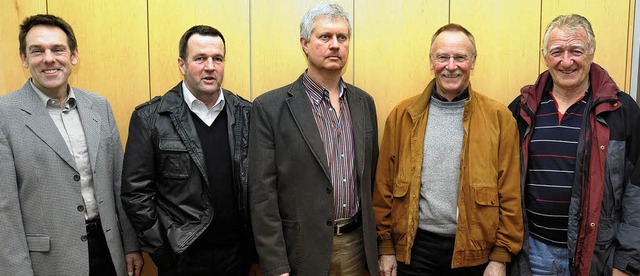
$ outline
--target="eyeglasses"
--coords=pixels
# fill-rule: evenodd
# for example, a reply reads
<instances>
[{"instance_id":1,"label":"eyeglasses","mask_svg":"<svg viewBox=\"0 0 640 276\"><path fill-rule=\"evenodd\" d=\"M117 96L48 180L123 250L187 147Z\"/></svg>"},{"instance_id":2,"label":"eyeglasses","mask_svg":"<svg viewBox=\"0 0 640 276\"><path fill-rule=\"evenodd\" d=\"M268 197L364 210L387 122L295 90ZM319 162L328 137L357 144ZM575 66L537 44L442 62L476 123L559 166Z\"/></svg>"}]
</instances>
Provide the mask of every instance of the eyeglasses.
<instances>
[{"instance_id":1,"label":"eyeglasses","mask_svg":"<svg viewBox=\"0 0 640 276\"><path fill-rule=\"evenodd\" d=\"M446 54L438 54L434 56L435 60L439 63L448 63L451 58L453 58L454 62L457 63L463 63L469 61L471 58L465 55L453 55L453 56Z\"/></svg>"}]
</instances>

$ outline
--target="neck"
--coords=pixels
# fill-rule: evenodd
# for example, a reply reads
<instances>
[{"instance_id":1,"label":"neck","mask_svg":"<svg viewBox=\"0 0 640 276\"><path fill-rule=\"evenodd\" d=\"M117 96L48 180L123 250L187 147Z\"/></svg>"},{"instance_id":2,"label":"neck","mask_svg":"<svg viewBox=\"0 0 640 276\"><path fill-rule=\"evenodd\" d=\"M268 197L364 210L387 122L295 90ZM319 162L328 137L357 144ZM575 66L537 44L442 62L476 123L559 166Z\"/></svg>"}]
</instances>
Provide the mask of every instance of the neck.
<instances>
[{"instance_id":1,"label":"neck","mask_svg":"<svg viewBox=\"0 0 640 276\"><path fill-rule=\"evenodd\" d=\"M453 101L456 97L462 93L463 93L464 89L456 93L445 93L441 91L443 90L437 89L436 88L436 92L441 96L448 100L449 102Z\"/></svg>"},{"instance_id":2,"label":"neck","mask_svg":"<svg viewBox=\"0 0 640 276\"><path fill-rule=\"evenodd\" d=\"M42 87L35 82L32 82L40 91L48 97L52 99L56 99L62 104L66 102L68 95L67 87L68 85L66 84L60 87L56 88L49 89L44 87Z\"/></svg>"},{"instance_id":3,"label":"neck","mask_svg":"<svg viewBox=\"0 0 640 276\"><path fill-rule=\"evenodd\" d=\"M580 98L584 96L588 88L589 84L590 83L586 82L574 88L568 89L564 89L554 84L553 93L555 99L565 102L569 102L572 104Z\"/></svg>"},{"instance_id":4,"label":"neck","mask_svg":"<svg viewBox=\"0 0 640 276\"><path fill-rule=\"evenodd\" d=\"M342 72L341 70L335 71L321 71L310 68L307 71L308 76L315 82L323 87L328 90L330 94L338 94L339 96L340 90L339 83L341 78Z\"/></svg>"}]
</instances>

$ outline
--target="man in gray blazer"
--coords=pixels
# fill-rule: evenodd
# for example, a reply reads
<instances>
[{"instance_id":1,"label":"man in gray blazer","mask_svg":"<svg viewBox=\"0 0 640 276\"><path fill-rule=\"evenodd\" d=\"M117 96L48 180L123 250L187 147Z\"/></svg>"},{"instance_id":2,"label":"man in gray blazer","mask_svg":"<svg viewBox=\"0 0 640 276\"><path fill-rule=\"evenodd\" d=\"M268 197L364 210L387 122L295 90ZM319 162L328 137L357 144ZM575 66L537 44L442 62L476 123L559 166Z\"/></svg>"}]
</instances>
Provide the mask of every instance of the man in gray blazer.
<instances>
[{"instance_id":1,"label":"man in gray blazer","mask_svg":"<svg viewBox=\"0 0 640 276\"><path fill-rule=\"evenodd\" d=\"M368 272L377 276L377 249L372 204L372 187L378 153L377 124L374 101L367 93L343 81L341 75L348 58L351 27L350 17L343 8L334 3L320 3L309 10L302 20L300 42L308 62L308 69L293 83L255 98L251 116L249 142L249 201L256 245L264 275L362 275Z\"/></svg>"},{"instance_id":2,"label":"man in gray blazer","mask_svg":"<svg viewBox=\"0 0 640 276\"><path fill-rule=\"evenodd\" d=\"M78 63L77 43L72 28L64 20L52 15L37 15L26 18L20 28L20 54L24 67L30 69L31 77L21 89L0 98L0 275L140 275L143 263L136 235L121 207L119 198L122 161L122 147L111 107L105 99L95 94L72 87L67 83L72 67Z\"/></svg>"}]
</instances>

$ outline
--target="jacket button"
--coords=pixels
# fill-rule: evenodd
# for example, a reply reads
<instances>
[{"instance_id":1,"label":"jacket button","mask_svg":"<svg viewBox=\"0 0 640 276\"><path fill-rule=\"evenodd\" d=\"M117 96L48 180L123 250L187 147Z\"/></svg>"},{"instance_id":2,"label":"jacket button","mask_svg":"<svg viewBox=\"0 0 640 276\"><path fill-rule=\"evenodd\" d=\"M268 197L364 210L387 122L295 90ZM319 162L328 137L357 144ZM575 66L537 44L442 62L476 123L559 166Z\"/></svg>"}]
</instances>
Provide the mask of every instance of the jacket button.
<instances>
[{"instance_id":1,"label":"jacket button","mask_svg":"<svg viewBox=\"0 0 640 276\"><path fill-rule=\"evenodd\" d=\"M77 174L73 176L73 178L75 181L79 181L80 179L80 175Z\"/></svg>"},{"instance_id":2,"label":"jacket button","mask_svg":"<svg viewBox=\"0 0 640 276\"><path fill-rule=\"evenodd\" d=\"M600 147L601 150L604 150L605 148L604 144L603 146L602 144Z\"/></svg>"},{"instance_id":3,"label":"jacket button","mask_svg":"<svg viewBox=\"0 0 640 276\"><path fill-rule=\"evenodd\" d=\"M329 195L331 192L331 188L326 188L326 191Z\"/></svg>"},{"instance_id":4,"label":"jacket button","mask_svg":"<svg viewBox=\"0 0 640 276\"><path fill-rule=\"evenodd\" d=\"M326 223L327 226L332 226L333 224L333 222L329 220L327 220Z\"/></svg>"},{"instance_id":5,"label":"jacket button","mask_svg":"<svg viewBox=\"0 0 640 276\"><path fill-rule=\"evenodd\" d=\"M86 235L82 235L81 238L82 241L87 241L87 236Z\"/></svg>"},{"instance_id":6,"label":"jacket button","mask_svg":"<svg viewBox=\"0 0 640 276\"><path fill-rule=\"evenodd\" d=\"M77 209L79 212L83 212L85 209L86 208L82 205L79 205L77 208Z\"/></svg>"},{"instance_id":7,"label":"jacket button","mask_svg":"<svg viewBox=\"0 0 640 276\"><path fill-rule=\"evenodd\" d=\"M590 222L590 227L593 228L595 228L596 225L593 221L591 224Z\"/></svg>"}]
</instances>

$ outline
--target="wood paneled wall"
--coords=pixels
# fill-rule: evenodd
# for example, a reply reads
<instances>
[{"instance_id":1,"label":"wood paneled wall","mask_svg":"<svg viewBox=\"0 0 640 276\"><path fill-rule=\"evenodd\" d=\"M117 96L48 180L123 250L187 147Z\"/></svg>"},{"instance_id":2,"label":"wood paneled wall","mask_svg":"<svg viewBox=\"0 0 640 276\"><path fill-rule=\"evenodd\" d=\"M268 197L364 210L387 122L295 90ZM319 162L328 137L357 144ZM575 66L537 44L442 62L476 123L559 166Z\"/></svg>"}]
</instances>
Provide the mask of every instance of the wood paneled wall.
<instances>
[{"instance_id":1,"label":"wood paneled wall","mask_svg":"<svg viewBox=\"0 0 640 276\"><path fill-rule=\"evenodd\" d=\"M73 26L79 42L80 60L71 77L72 85L99 93L107 98L113 106L123 141L126 141L129 118L135 106L167 91L182 79L177 67L178 40L186 29L197 24L213 25L225 35L227 50L226 72L223 86L250 100L269 90L288 84L297 78L307 66L299 42L299 23L304 12L319 0L110 0L0 0L0 54L5 58L0 71L0 96L23 86L30 73L21 66L18 50L18 26L25 17L39 13L49 13L63 17ZM429 68L428 57L431 36L437 28L447 23L458 23L468 28L475 36L478 52L477 62L471 77L472 87L508 105L522 86L534 82L538 74L546 69L540 51L544 29L550 20L560 14L577 13L586 16L592 22L597 42L595 61L605 67L623 91L630 88L631 48L633 30L634 0L609 1L605 0L547 0L525 1L490 0L427 0L405 1L377 0L338 0L352 14L354 23L348 67L344 68L344 79L368 91L376 99L380 132L388 113L401 99L420 93L433 76ZM146 275L153 273L153 264L148 259Z\"/></svg>"}]
</instances>

